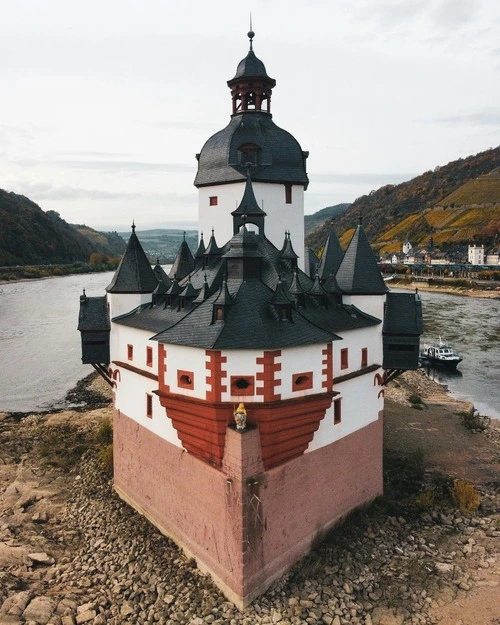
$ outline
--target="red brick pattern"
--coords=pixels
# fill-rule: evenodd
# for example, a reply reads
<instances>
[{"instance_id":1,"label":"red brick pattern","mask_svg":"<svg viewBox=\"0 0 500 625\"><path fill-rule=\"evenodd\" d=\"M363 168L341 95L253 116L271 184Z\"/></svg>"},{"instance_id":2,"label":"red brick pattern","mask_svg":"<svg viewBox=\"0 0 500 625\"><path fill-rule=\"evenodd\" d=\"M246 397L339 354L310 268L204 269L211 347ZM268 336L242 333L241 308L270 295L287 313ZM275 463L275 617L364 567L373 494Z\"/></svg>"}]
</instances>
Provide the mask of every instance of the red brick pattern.
<instances>
[{"instance_id":1,"label":"red brick pattern","mask_svg":"<svg viewBox=\"0 0 500 625\"><path fill-rule=\"evenodd\" d=\"M209 403L203 400L172 393L164 394L160 392L159 396L161 405L165 408L166 412L178 434L184 448L191 453L215 466L220 467L223 459L227 424L233 421L233 408L231 404Z\"/></svg>"},{"instance_id":2,"label":"red brick pattern","mask_svg":"<svg viewBox=\"0 0 500 625\"><path fill-rule=\"evenodd\" d=\"M167 368L167 352L165 347L163 344L159 344L158 355L158 373L159 387L160 391L168 393L170 392L170 387L165 383Z\"/></svg>"},{"instance_id":3,"label":"red brick pattern","mask_svg":"<svg viewBox=\"0 0 500 625\"><path fill-rule=\"evenodd\" d=\"M228 361L226 357L222 355L220 350L206 350L206 355L208 359L206 367L207 371L206 382L207 389L206 394L206 400L209 402L221 402L222 392L226 392L227 387L223 382L227 377L227 371L223 370L222 365Z\"/></svg>"},{"instance_id":4,"label":"red brick pattern","mask_svg":"<svg viewBox=\"0 0 500 625\"><path fill-rule=\"evenodd\" d=\"M281 399L281 394L274 391L281 383L281 379L277 379L276 376L277 372L281 371L281 364L276 362L276 359L281 356L281 350L274 350L270 351L264 351L263 357L256 358L257 365L262 365L262 372L257 372L256 376L257 380L262 382L262 387L256 389L256 394L263 396L265 402L272 401L276 401Z\"/></svg>"},{"instance_id":5,"label":"red brick pattern","mask_svg":"<svg viewBox=\"0 0 500 625\"><path fill-rule=\"evenodd\" d=\"M333 390L333 348L332 343L328 343L326 347L322 351L323 358L322 363L323 367L322 372L323 377L322 386L325 392L329 392Z\"/></svg>"}]
</instances>

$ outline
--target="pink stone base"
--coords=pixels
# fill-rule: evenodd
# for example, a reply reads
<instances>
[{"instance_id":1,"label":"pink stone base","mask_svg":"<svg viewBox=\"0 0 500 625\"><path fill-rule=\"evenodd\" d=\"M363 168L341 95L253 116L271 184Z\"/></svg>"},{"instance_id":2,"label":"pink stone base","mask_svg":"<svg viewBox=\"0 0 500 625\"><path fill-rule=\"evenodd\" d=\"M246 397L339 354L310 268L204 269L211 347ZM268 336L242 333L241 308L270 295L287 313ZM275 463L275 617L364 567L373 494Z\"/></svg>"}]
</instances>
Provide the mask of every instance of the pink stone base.
<instances>
[{"instance_id":1,"label":"pink stone base","mask_svg":"<svg viewBox=\"0 0 500 625\"><path fill-rule=\"evenodd\" d=\"M377 421L335 443L301 456L268 471L263 471L258 428L241 433L227 428L223 468L214 467L158 437L116 410L114 420L115 487L121 497L149 519L197 561L202 571L208 572L227 597L242 609L309 551L314 541L353 509L369 502L382 492L382 415Z\"/></svg>"}]
</instances>

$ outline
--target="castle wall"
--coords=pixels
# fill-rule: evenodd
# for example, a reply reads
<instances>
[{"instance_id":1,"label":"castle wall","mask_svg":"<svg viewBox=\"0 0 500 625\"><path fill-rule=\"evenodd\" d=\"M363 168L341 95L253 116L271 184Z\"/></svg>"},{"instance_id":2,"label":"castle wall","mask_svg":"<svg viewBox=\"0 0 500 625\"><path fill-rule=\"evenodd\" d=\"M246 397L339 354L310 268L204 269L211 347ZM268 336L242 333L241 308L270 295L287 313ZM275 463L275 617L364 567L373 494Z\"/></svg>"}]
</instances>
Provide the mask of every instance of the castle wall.
<instances>
[{"instance_id":1,"label":"castle wall","mask_svg":"<svg viewBox=\"0 0 500 625\"><path fill-rule=\"evenodd\" d=\"M201 569L210 572L215 582L241 609L308 551L320 534L331 527L352 509L370 501L382 492L382 417L354 433L325 447L303 455L265 472L260 459L258 428L241 433L227 427L223 470L213 467L143 427L119 410L115 410L114 422L115 468L115 486L121 497L146 516L163 532L172 538L189 554L196 558Z\"/></svg>"}]
</instances>

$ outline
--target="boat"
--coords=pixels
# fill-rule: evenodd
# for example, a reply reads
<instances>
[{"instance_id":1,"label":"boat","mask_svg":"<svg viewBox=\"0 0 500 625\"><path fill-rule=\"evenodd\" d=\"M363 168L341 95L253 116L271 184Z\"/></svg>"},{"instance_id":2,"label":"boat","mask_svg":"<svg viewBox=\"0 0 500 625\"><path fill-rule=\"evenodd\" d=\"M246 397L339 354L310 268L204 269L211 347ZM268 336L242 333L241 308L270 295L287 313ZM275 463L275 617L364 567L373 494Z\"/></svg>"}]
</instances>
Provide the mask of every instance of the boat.
<instances>
[{"instance_id":1,"label":"boat","mask_svg":"<svg viewBox=\"0 0 500 625\"><path fill-rule=\"evenodd\" d=\"M451 346L443 341L441 337L439 337L439 342L430 344L424 343L424 347L421 356L423 361L430 364L444 366L453 370L463 359Z\"/></svg>"}]
</instances>

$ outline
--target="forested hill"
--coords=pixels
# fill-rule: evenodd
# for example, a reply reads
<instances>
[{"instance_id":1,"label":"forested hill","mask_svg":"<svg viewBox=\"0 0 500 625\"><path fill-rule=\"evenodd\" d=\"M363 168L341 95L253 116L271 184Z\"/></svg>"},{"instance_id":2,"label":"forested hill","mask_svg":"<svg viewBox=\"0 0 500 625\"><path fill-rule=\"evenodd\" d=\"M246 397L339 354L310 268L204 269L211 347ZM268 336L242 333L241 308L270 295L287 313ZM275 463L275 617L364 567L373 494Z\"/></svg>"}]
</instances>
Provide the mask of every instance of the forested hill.
<instances>
[{"instance_id":1,"label":"forested hill","mask_svg":"<svg viewBox=\"0 0 500 625\"><path fill-rule=\"evenodd\" d=\"M323 245L329 229L333 226L339 237L348 230L355 227L361 214L364 227L371 241L382 238L382 234L409 215L438 205L442 199L448 196L465 183L491 171L500 166L500 146L469 157L451 162L398 185L387 185L355 200L346 211L333 221L329 220L306 238L307 244L317 250Z\"/></svg>"},{"instance_id":2,"label":"forested hill","mask_svg":"<svg viewBox=\"0 0 500 625\"><path fill-rule=\"evenodd\" d=\"M72 226L62 219L56 211L44 212L39 206L24 196L9 192L0 189L0 266L55 264L65 264L79 261L88 262L92 254L101 253L111 257L119 256L125 248L125 243L116 233L102 234L82 226ZM81 228L87 231L85 235L76 228Z\"/></svg>"}]
</instances>

